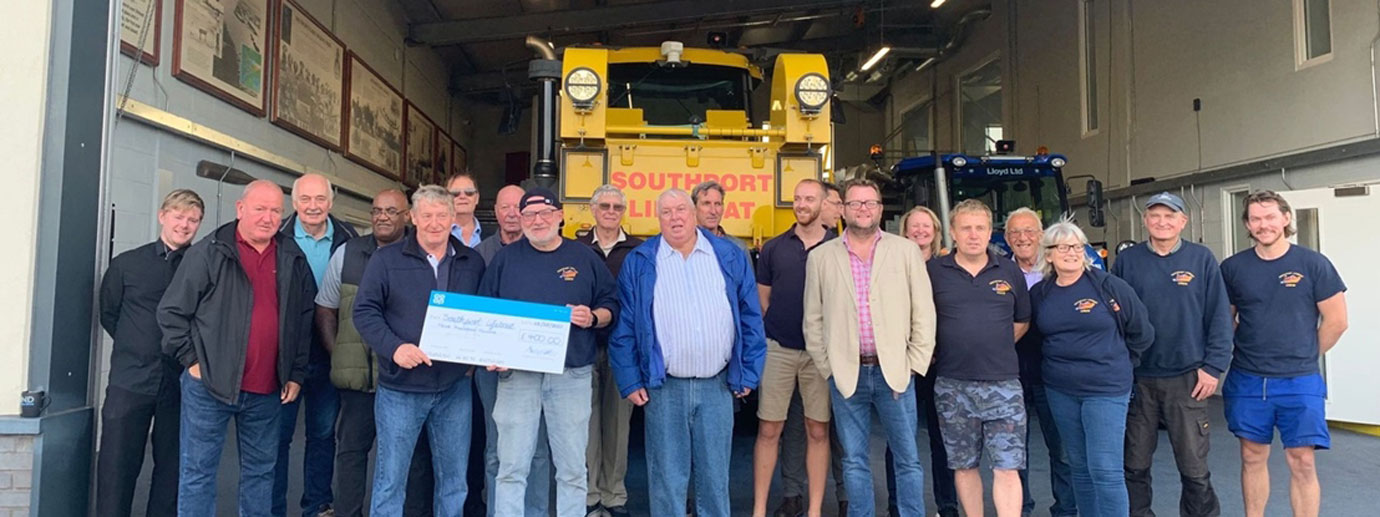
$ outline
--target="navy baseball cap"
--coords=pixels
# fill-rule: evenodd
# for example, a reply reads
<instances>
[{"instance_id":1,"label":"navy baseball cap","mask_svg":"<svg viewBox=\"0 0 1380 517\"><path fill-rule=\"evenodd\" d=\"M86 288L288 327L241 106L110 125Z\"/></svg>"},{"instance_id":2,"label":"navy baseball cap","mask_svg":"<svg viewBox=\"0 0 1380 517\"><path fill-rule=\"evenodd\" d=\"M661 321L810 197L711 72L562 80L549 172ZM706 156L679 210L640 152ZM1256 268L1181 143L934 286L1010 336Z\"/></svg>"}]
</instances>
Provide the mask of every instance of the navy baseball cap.
<instances>
[{"instance_id":1,"label":"navy baseball cap","mask_svg":"<svg viewBox=\"0 0 1380 517\"><path fill-rule=\"evenodd\" d=\"M520 211L532 205L545 205L550 206L556 209L562 209L562 204L556 195L547 188L537 187L526 191L521 200L519 206Z\"/></svg>"},{"instance_id":2,"label":"navy baseball cap","mask_svg":"<svg viewBox=\"0 0 1380 517\"><path fill-rule=\"evenodd\" d=\"M1176 195L1168 192L1162 192L1152 196L1146 201L1145 208L1148 209L1156 205L1163 205L1177 212L1185 212L1185 204L1183 199Z\"/></svg>"}]
</instances>

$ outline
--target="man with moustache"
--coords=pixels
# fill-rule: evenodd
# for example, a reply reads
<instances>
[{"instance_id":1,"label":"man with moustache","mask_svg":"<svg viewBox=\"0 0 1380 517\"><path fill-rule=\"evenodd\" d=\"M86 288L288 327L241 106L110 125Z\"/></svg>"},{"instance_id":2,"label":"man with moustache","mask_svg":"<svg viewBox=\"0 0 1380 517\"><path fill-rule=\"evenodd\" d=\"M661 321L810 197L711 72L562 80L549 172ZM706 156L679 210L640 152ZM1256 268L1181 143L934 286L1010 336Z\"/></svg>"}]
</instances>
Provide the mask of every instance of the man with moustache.
<instances>
[{"instance_id":1,"label":"man with moustache","mask_svg":"<svg viewBox=\"0 0 1380 517\"><path fill-rule=\"evenodd\" d=\"M330 379L339 392L340 416L337 424L335 470L339 491L334 508L335 515L341 517L361 517L364 513L364 497L368 484L368 457L375 443L374 403L378 369L376 357L364 342L354 324L353 309L358 287L370 258L377 249L400 241L407 235L410 218L406 196L399 190L387 189L374 196L371 209L371 234L352 239L333 253L315 301L316 328L320 339L331 358ZM405 515L429 515L431 493L420 483L409 483L409 509ZM421 462L414 454L412 477L423 475L422 468L430 465L429 459Z\"/></svg>"},{"instance_id":2,"label":"man with moustache","mask_svg":"<svg viewBox=\"0 0 1380 517\"><path fill-rule=\"evenodd\" d=\"M1291 505L1295 516L1318 516L1321 492L1317 476L1314 450L1330 448L1330 437L1325 417L1326 385L1319 371L1319 357L1335 346L1348 325L1344 283L1329 260L1320 253L1291 243L1288 239L1294 232L1291 207L1281 195L1264 189L1247 195L1242 219L1256 245L1227 258L1220 267L1237 323L1233 359L1222 389L1228 428L1241 440L1242 488L1247 517L1263 517L1270 492L1268 460L1274 433L1278 429L1290 472Z\"/></svg>"},{"instance_id":3,"label":"man with moustache","mask_svg":"<svg viewBox=\"0 0 1380 517\"><path fill-rule=\"evenodd\" d=\"M427 184L413 193L411 215L416 232L398 243L377 249L370 259L360 284L353 312L356 330L377 357L378 373L374 410L378 445L370 516L387 517L403 515L404 491L414 450L424 427L435 467L434 509L437 516L463 515L467 489L465 468L470 446L472 391L467 365L434 361L419 347L424 320L433 290L476 295L485 268L481 257L449 233L455 216L452 195L438 186Z\"/></svg>"},{"instance_id":4,"label":"man with moustache","mask_svg":"<svg viewBox=\"0 0 1380 517\"><path fill-rule=\"evenodd\" d=\"M315 287L309 262L293 239L279 232L284 203L279 185L263 179L248 183L236 205L237 219L216 229L208 237L190 247L159 304L157 318L163 337L163 350L186 368L181 378L180 469L178 516L197 517L215 514L216 477L229 421L234 418L240 463L239 514L257 517L270 516L281 407L296 400L307 373Z\"/></svg>"},{"instance_id":5,"label":"man with moustache","mask_svg":"<svg viewBox=\"0 0 1380 517\"><path fill-rule=\"evenodd\" d=\"M473 373L476 393L481 401L485 432L483 458L485 479L484 483L486 515L493 517L497 509L494 499L496 491L496 478L499 466L497 447L497 432L493 418L498 382L498 373L484 369L476 369ZM495 198L494 210L499 224L499 232L486 237L474 248L483 258L487 266L500 250L523 237L519 207L525 190L519 185L508 185L500 189ZM539 428L538 446L534 452L527 484L525 508L528 517L544 517L549 515L551 464L549 447L545 446L546 440L546 427L544 423Z\"/></svg>"},{"instance_id":6,"label":"man with moustache","mask_svg":"<svg viewBox=\"0 0 1380 517\"><path fill-rule=\"evenodd\" d=\"M658 473L650 479L651 514L657 516L680 515L684 511L693 470L695 489L695 514L701 517L727 517L734 398L746 397L759 383L766 346L751 263L746 253L731 242L696 227L692 197L683 190L672 189L659 194L657 208L661 232L630 252L618 277L621 314L610 337L609 359L622 396L645 409L648 471ZM654 299L676 301L672 303L653 303Z\"/></svg>"},{"instance_id":7,"label":"man with moustache","mask_svg":"<svg viewBox=\"0 0 1380 517\"><path fill-rule=\"evenodd\" d=\"M609 331L607 327L597 334L597 355L593 380L589 443L587 448L588 494L586 501L586 516L598 511L607 512L612 517L626 517L630 515L625 505L628 497L624 481L627 469L627 456L632 404L621 397L614 381L607 354ZM626 195L613 185L602 185L591 194L590 206L594 213L595 227L584 236L577 237L577 241L587 244L601 256L613 277L617 277L628 254L644 241L625 233L621 227L627 206Z\"/></svg>"},{"instance_id":8,"label":"man with moustache","mask_svg":"<svg viewBox=\"0 0 1380 517\"><path fill-rule=\"evenodd\" d=\"M912 372L923 375L928 371L934 344L935 313L928 275L919 247L900 237L879 230L882 207L880 187L868 180L851 180L844 189L846 231L842 238L823 243L809 254L806 270L803 331L808 352L824 378L831 379L833 418L842 445L845 483L850 496L850 513L869 515L875 514L869 440L873 410L880 417L894 456L897 485L908 488L899 494L898 505L903 515L923 515L922 473L916 446L917 406Z\"/></svg>"},{"instance_id":9,"label":"man with moustache","mask_svg":"<svg viewBox=\"0 0 1380 517\"><path fill-rule=\"evenodd\" d=\"M776 467L781 436L791 399L798 390L805 407L805 427L808 438L807 467L809 482L809 502L805 509L809 515L820 515L829 463L829 424L830 416L828 384L805 350L805 343L801 328L806 260L810 251L820 244L837 236L833 230L820 225L818 221L826 190L818 180L808 179L799 182L794 189L793 210L796 221L787 231L763 244L758 262L757 277L759 299L764 311L764 326L768 346L759 398L758 417L760 421L754 453L754 516L765 516L767 496Z\"/></svg>"},{"instance_id":10,"label":"man with moustache","mask_svg":"<svg viewBox=\"0 0 1380 517\"><path fill-rule=\"evenodd\" d=\"M1074 517L1077 513L1072 485L1071 470L1064 456L1063 446L1049 406L1041 371L1043 337L1033 324L1016 344L1020 367L1020 374L1027 417L1036 416L1048 452L1053 503L1049 509L1051 517ZM1040 215L1030 208L1020 207L1007 215L1004 230L1004 235L1011 250L1013 259L1022 272L1027 290L1043 279L1040 258L1043 254L1039 244L1044 235ZM1023 495L1022 516L1034 513L1035 501L1029 489L1028 469L1020 469L1020 475ZM1028 446L1031 426L1026 426L1026 442Z\"/></svg>"},{"instance_id":11,"label":"man with moustache","mask_svg":"<svg viewBox=\"0 0 1380 517\"><path fill-rule=\"evenodd\" d=\"M524 516L527 479L535 449L549 445L556 470L557 516L562 517L583 517L587 493L585 461L591 409L593 368L596 356L596 330L611 325L618 313L615 282L604 262L589 247L562 237L558 230L563 217L562 204L552 191L540 187L524 192L519 206L523 240L500 251L489 265L479 292L484 296L571 307L570 328L562 373L528 372L490 366L499 376L493 419L497 428L499 469L494 500L498 517ZM548 427L548 444L538 443L539 428L543 419Z\"/></svg>"},{"instance_id":12,"label":"man with moustache","mask_svg":"<svg viewBox=\"0 0 1380 517\"><path fill-rule=\"evenodd\" d=\"M731 241L741 249L747 251L748 247L747 242L737 237L727 234L721 224L724 211L724 203L726 196L725 190L718 182L710 180L696 185L690 193L695 205L697 223L700 227L718 237L725 238Z\"/></svg>"},{"instance_id":13,"label":"man with moustache","mask_svg":"<svg viewBox=\"0 0 1380 517\"><path fill-rule=\"evenodd\" d=\"M205 204L194 191L179 188L166 195L158 212L159 236L154 242L120 254L112 259L101 283L99 296L101 325L114 339L106 397L101 411L102 427L97 464L97 514L129 517L137 481L145 458L146 443L151 442L154 463L147 507L147 515L172 515L176 513L178 477L179 389L177 378L180 368L175 358L162 352L162 335L155 320L157 306L201 224Z\"/></svg>"},{"instance_id":14,"label":"man with moustache","mask_svg":"<svg viewBox=\"0 0 1380 517\"><path fill-rule=\"evenodd\" d=\"M1194 517L1216 516L1221 513L1219 502L1211 483L1207 457L1211 445L1206 400L1216 392L1218 380L1230 364L1233 328L1226 290L1216 258L1207 247L1183 240L1180 235L1188 222L1183 199L1167 191L1148 198L1142 218L1149 240L1119 253L1110 273L1125 279L1143 301L1156 332L1153 344L1141 356L1134 372L1134 385L1128 410L1124 458L1131 517L1153 517L1151 471L1161 423L1167 429L1182 485L1179 501L1180 515Z\"/></svg>"},{"instance_id":15,"label":"man with moustache","mask_svg":"<svg viewBox=\"0 0 1380 517\"><path fill-rule=\"evenodd\" d=\"M303 466L303 494L300 501L303 517L314 517L329 510L333 501L331 482L335 455L335 423L340 409L337 391L330 380L330 355L313 332L313 341L302 344L311 348L306 381L302 387L305 410L305 450ZM291 200L295 213L284 220L279 232L293 239L306 257L311 268L316 286L320 286L332 254L347 241L359 235L353 226L330 216L335 193L330 181L322 174L308 173L293 181ZM275 517L286 515L290 449L295 432L298 404L294 402L283 406L273 501Z\"/></svg>"}]
</instances>

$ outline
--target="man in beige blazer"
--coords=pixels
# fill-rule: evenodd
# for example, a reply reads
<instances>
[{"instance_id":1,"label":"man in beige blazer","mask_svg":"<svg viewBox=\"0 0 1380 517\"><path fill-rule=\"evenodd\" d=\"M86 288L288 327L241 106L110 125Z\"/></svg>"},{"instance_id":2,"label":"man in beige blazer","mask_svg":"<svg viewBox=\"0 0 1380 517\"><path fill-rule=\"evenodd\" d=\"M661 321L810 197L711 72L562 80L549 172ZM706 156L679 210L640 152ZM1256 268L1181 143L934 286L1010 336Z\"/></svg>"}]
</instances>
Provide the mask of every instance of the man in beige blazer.
<instances>
[{"instance_id":1,"label":"man in beige blazer","mask_svg":"<svg viewBox=\"0 0 1380 517\"><path fill-rule=\"evenodd\" d=\"M803 327L807 350L824 377L830 380L834 422L842 447L845 486L850 496L850 515L874 516L873 479L869 467L869 442L872 409L877 410L894 457L897 486L912 488L898 491L898 506L902 517L923 517L923 475L916 444L917 417L913 373L926 374L934 347L935 313L928 273L919 248L905 239L879 230L882 208L880 188L872 181L861 179L848 182L843 189L846 230L842 238L822 243L809 254L806 271Z\"/></svg>"}]
</instances>

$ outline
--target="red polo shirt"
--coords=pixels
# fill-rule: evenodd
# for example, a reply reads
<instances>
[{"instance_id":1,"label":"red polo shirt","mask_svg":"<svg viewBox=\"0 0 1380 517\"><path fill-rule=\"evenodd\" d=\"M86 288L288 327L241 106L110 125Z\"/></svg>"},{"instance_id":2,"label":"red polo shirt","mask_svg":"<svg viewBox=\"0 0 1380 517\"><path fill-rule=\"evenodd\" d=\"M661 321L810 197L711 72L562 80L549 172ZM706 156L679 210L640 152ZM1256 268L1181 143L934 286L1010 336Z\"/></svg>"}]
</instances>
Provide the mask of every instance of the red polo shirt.
<instances>
[{"instance_id":1,"label":"red polo shirt","mask_svg":"<svg viewBox=\"0 0 1380 517\"><path fill-rule=\"evenodd\" d=\"M279 390L277 364L279 340L279 330L278 295L276 289L276 241L271 239L261 254L237 232L236 239L241 263L251 285L253 297L248 343L242 381L242 391L258 394L276 394Z\"/></svg>"}]
</instances>

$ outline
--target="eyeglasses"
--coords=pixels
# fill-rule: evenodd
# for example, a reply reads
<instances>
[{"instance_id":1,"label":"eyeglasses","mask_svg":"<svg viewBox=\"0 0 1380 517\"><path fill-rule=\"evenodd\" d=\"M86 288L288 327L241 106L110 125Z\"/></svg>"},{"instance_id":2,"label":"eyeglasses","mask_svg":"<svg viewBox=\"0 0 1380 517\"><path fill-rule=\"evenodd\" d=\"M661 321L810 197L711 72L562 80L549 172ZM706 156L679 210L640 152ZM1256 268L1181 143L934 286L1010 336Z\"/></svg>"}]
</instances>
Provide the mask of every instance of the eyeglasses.
<instances>
[{"instance_id":1,"label":"eyeglasses","mask_svg":"<svg viewBox=\"0 0 1380 517\"><path fill-rule=\"evenodd\" d=\"M525 222L530 222L534 221L539 217L545 220L550 221L555 219L555 215L560 211L555 209L520 213L521 220Z\"/></svg>"},{"instance_id":2,"label":"eyeglasses","mask_svg":"<svg viewBox=\"0 0 1380 517\"><path fill-rule=\"evenodd\" d=\"M847 208L854 210L864 207L868 208L870 210L876 209L884 204L878 200L856 201L857 200L844 203Z\"/></svg>"},{"instance_id":3,"label":"eyeglasses","mask_svg":"<svg viewBox=\"0 0 1380 517\"><path fill-rule=\"evenodd\" d=\"M599 203L594 206L600 211L604 211L623 212L626 208L626 206L621 204L603 203Z\"/></svg>"},{"instance_id":4,"label":"eyeglasses","mask_svg":"<svg viewBox=\"0 0 1380 517\"><path fill-rule=\"evenodd\" d=\"M403 213L403 210L396 209L391 207L387 208L379 208L375 207L370 210L371 216L376 217L380 215L386 215L389 217L395 217Z\"/></svg>"},{"instance_id":5,"label":"eyeglasses","mask_svg":"<svg viewBox=\"0 0 1380 517\"><path fill-rule=\"evenodd\" d=\"M479 190L472 188L465 188L467 189L453 190L449 191L450 194L455 197L458 197L462 195L469 197L476 196Z\"/></svg>"},{"instance_id":6,"label":"eyeglasses","mask_svg":"<svg viewBox=\"0 0 1380 517\"><path fill-rule=\"evenodd\" d=\"M1047 250L1055 250L1060 253L1068 253L1072 251L1077 250L1081 252L1083 249L1083 244L1058 244L1056 245L1045 246Z\"/></svg>"}]
</instances>

